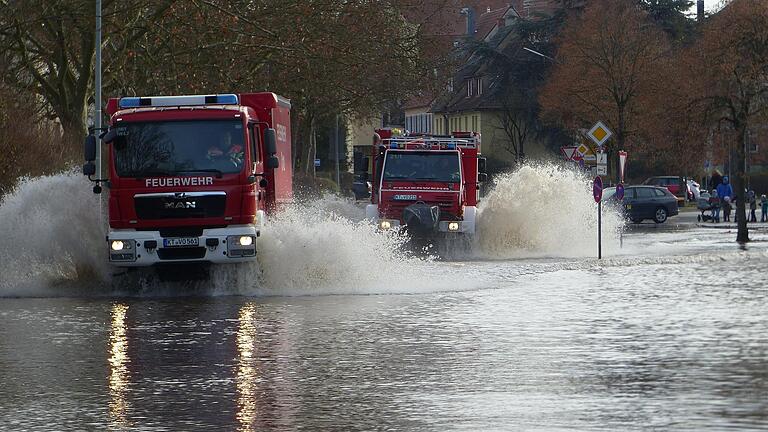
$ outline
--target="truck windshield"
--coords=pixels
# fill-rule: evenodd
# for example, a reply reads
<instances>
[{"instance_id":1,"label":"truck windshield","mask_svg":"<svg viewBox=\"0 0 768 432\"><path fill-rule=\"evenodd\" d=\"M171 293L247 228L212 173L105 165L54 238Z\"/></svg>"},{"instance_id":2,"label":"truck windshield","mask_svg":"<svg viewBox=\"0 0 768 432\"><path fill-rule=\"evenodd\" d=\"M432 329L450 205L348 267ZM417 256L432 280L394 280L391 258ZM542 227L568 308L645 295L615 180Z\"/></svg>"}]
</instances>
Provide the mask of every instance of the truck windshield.
<instances>
[{"instance_id":1,"label":"truck windshield","mask_svg":"<svg viewBox=\"0 0 768 432\"><path fill-rule=\"evenodd\" d=\"M389 151L386 156L383 173L384 180L424 180L444 182L457 182L461 181L458 152L395 152Z\"/></svg>"},{"instance_id":2,"label":"truck windshield","mask_svg":"<svg viewBox=\"0 0 768 432\"><path fill-rule=\"evenodd\" d=\"M118 137L113 142L116 168L118 176L139 177L154 175L190 175L208 172L219 174L236 173L242 170L244 154L244 137L243 126L241 120L219 120L151 122L127 122L117 127Z\"/></svg>"}]
</instances>

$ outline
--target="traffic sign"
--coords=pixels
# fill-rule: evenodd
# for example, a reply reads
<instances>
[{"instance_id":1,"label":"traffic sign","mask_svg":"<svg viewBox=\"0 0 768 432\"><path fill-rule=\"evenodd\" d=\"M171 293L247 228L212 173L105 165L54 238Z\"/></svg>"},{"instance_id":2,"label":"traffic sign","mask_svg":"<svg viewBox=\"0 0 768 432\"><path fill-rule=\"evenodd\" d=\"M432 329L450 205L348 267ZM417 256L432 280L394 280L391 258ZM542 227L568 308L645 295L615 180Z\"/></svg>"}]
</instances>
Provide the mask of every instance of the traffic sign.
<instances>
[{"instance_id":1,"label":"traffic sign","mask_svg":"<svg viewBox=\"0 0 768 432\"><path fill-rule=\"evenodd\" d=\"M316 167L320 167L321 165L321 159L314 159L314 166Z\"/></svg>"},{"instance_id":2,"label":"traffic sign","mask_svg":"<svg viewBox=\"0 0 768 432\"><path fill-rule=\"evenodd\" d=\"M561 146L561 151L564 156L566 160L574 160L574 156L577 156L577 151L576 153L577 147L575 146L563 146L562 148Z\"/></svg>"},{"instance_id":3,"label":"traffic sign","mask_svg":"<svg viewBox=\"0 0 768 432\"><path fill-rule=\"evenodd\" d=\"M624 181L624 170L627 158L627 152L625 151L619 151L618 154L619 158L620 170L620 182Z\"/></svg>"},{"instance_id":4,"label":"traffic sign","mask_svg":"<svg viewBox=\"0 0 768 432\"><path fill-rule=\"evenodd\" d=\"M601 201L603 188L603 183L601 178L599 175L595 177L593 184L593 196L595 200L596 203L599 203Z\"/></svg>"},{"instance_id":5,"label":"traffic sign","mask_svg":"<svg viewBox=\"0 0 768 432\"><path fill-rule=\"evenodd\" d=\"M605 165L597 165L596 168L596 174L599 175L607 175L607 166Z\"/></svg>"},{"instance_id":6,"label":"traffic sign","mask_svg":"<svg viewBox=\"0 0 768 432\"><path fill-rule=\"evenodd\" d=\"M615 195L616 199L620 201L623 200L624 196L624 187L623 183L618 183L616 187L616 190Z\"/></svg>"},{"instance_id":7,"label":"traffic sign","mask_svg":"<svg viewBox=\"0 0 768 432\"><path fill-rule=\"evenodd\" d=\"M612 132L599 120L590 130L587 134L589 138L593 140L601 148L607 140L612 136Z\"/></svg>"}]
</instances>

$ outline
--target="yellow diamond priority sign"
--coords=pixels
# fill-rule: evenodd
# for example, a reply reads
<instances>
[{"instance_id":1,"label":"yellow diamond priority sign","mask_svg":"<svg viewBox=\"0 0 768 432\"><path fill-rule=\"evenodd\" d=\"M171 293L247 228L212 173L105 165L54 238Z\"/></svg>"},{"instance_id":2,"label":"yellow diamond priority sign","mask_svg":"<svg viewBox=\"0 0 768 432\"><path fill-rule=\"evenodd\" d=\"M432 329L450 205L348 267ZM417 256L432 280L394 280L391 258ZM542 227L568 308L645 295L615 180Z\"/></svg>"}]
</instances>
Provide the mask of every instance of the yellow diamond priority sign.
<instances>
[{"instance_id":1,"label":"yellow diamond priority sign","mask_svg":"<svg viewBox=\"0 0 768 432\"><path fill-rule=\"evenodd\" d=\"M587 134L589 138L593 141L601 148L607 140L612 136L612 132L599 120L589 131Z\"/></svg>"}]
</instances>

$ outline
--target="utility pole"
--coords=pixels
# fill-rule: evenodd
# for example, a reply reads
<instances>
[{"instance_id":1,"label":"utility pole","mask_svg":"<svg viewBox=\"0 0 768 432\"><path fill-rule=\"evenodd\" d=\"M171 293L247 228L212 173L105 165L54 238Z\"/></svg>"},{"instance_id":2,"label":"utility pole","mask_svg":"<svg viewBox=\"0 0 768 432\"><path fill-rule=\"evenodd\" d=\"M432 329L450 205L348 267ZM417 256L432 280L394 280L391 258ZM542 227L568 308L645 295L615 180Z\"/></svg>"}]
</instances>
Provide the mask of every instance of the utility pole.
<instances>
[{"instance_id":1,"label":"utility pole","mask_svg":"<svg viewBox=\"0 0 768 432\"><path fill-rule=\"evenodd\" d=\"M101 132L102 122L102 96L101 92L102 82L102 46L101 42L102 36L102 4L101 0L96 0L96 32L95 37L96 41L95 48L95 103L94 124L96 136L98 137ZM96 172L97 178L102 178L101 151L101 141L97 138L96 154Z\"/></svg>"},{"instance_id":2,"label":"utility pole","mask_svg":"<svg viewBox=\"0 0 768 432\"><path fill-rule=\"evenodd\" d=\"M339 119L340 115L338 113L336 116L335 134L334 145L334 153L336 176L336 183L339 188L339 191L341 191L340 176L339 151Z\"/></svg>"}]
</instances>

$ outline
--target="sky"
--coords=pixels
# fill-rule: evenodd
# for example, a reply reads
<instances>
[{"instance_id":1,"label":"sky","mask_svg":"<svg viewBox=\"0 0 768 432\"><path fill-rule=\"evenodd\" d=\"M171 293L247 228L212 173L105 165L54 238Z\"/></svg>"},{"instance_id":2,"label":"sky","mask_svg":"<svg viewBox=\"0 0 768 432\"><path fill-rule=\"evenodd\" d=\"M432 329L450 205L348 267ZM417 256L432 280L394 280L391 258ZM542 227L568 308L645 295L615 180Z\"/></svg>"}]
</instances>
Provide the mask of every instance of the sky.
<instances>
[{"instance_id":1,"label":"sky","mask_svg":"<svg viewBox=\"0 0 768 432\"><path fill-rule=\"evenodd\" d=\"M713 13L717 11L721 8L723 4L727 2L727 0L705 0L704 4L706 13ZM694 4L689 10L690 15L696 15L696 0L693 0Z\"/></svg>"}]
</instances>

